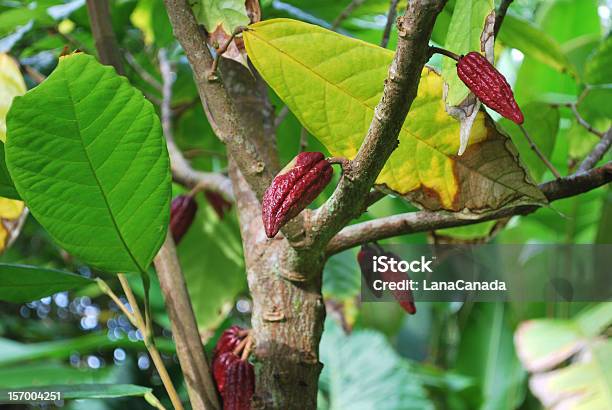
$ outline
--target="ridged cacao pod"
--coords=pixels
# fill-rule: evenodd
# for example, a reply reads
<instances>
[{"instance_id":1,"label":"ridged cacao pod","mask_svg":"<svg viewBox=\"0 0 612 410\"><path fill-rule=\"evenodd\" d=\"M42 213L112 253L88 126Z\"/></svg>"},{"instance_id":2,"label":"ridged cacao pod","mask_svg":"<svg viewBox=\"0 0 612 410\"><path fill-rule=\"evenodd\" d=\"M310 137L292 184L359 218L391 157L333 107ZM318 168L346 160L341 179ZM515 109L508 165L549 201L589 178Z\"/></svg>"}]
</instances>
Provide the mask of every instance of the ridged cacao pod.
<instances>
[{"instance_id":1,"label":"ridged cacao pod","mask_svg":"<svg viewBox=\"0 0 612 410\"><path fill-rule=\"evenodd\" d=\"M358 261L362 275L368 287L374 296L378 298L383 294L382 290L375 289L373 285L374 280L380 279L378 272L374 272L373 265L373 258L381 253L373 246L368 244L364 244L361 248L357 256Z\"/></svg>"},{"instance_id":2,"label":"ridged cacao pod","mask_svg":"<svg viewBox=\"0 0 612 410\"><path fill-rule=\"evenodd\" d=\"M251 400L253 396L255 388L255 377L253 365L246 360L239 360L230 362L225 379L225 387L222 393L223 405L223 410L251 410Z\"/></svg>"},{"instance_id":3,"label":"ridged cacao pod","mask_svg":"<svg viewBox=\"0 0 612 410\"><path fill-rule=\"evenodd\" d=\"M236 325L234 325L224 331L217 342L217 343L213 352L213 362L216 357L222 354L222 353L231 352L237 347L240 342L245 336L243 335L244 329Z\"/></svg>"},{"instance_id":4,"label":"ridged cacao pod","mask_svg":"<svg viewBox=\"0 0 612 410\"><path fill-rule=\"evenodd\" d=\"M413 295L411 289L405 290L393 290L391 291L394 297L405 311L411 315L416 313L416 308ZM401 282L406 279L410 280L410 276L406 273L390 270L392 269L388 269L384 272L379 272L382 279L386 282ZM389 252L382 253L390 258L400 261L402 259L393 253Z\"/></svg>"},{"instance_id":5,"label":"ridged cacao pod","mask_svg":"<svg viewBox=\"0 0 612 410\"><path fill-rule=\"evenodd\" d=\"M503 116L520 125L524 122L524 116L516 102L511 88L503 75L483 56L476 52L471 52L460 58L457 64L457 73L459 77L466 85L478 98L483 103Z\"/></svg>"},{"instance_id":6,"label":"ridged cacao pod","mask_svg":"<svg viewBox=\"0 0 612 410\"><path fill-rule=\"evenodd\" d=\"M217 386L218 391L223 394L226 384L226 378L228 370L231 364L236 361L240 361L240 357L230 351L219 354L214 360L212 364L213 377Z\"/></svg>"},{"instance_id":7,"label":"ridged cacao pod","mask_svg":"<svg viewBox=\"0 0 612 410\"><path fill-rule=\"evenodd\" d=\"M305 208L320 194L330 181L333 173L331 165L320 152L303 152L296 156L274 179L264 194L262 205L262 214L263 222L266 233L269 238L274 237L285 223L295 217Z\"/></svg>"},{"instance_id":8,"label":"ridged cacao pod","mask_svg":"<svg viewBox=\"0 0 612 410\"><path fill-rule=\"evenodd\" d=\"M198 207L197 203L193 197L188 195L179 195L172 200L170 218L170 229L175 243L178 244L191 225L193 221Z\"/></svg>"},{"instance_id":9,"label":"ridged cacao pod","mask_svg":"<svg viewBox=\"0 0 612 410\"><path fill-rule=\"evenodd\" d=\"M204 190L204 195L208 202L213 208L216 213L220 219L223 219L225 213L232 209L232 203L228 201L220 194L214 191L208 190Z\"/></svg>"}]
</instances>

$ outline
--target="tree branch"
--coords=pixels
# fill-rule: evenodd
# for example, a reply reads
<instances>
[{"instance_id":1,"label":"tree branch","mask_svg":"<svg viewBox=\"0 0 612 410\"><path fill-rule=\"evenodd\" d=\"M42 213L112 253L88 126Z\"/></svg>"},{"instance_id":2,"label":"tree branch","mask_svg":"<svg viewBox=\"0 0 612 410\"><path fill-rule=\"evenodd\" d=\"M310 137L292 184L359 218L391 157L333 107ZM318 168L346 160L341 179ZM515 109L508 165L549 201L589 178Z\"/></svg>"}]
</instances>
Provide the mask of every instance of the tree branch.
<instances>
[{"instance_id":1,"label":"tree branch","mask_svg":"<svg viewBox=\"0 0 612 410\"><path fill-rule=\"evenodd\" d=\"M331 30L336 31L337 29L342 23L345 19L349 17L351 13L365 2L365 0L352 0L343 10L332 23Z\"/></svg>"},{"instance_id":2,"label":"tree branch","mask_svg":"<svg viewBox=\"0 0 612 410\"><path fill-rule=\"evenodd\" d=\"M390 3L389 9L387 14L387 18L382 38L380 45L381 47L386 48L388 44L390 37L391 31L397 15L397 9L399 0L391 0Z\"/></svg>"},{"instance_id":3,"label":"tree branch","mask_svg":"<svg viewBox=\"0 0 612 410\"><path fill-rule=\"evenodd\" d=\"M194 75L199 94L208 119L216 135L226 146L229 154L233 157L245 178L249 184L257 194L260 199L273 178L273 172L266 162L267 158L260 155L255 144L249 139L249 135L223 83L222 78L211 82L208 77L214 61L206 42L206 35L200 28L194 16L187 0L164 0L166 8L175 36L183 48L190 62Z\"/></svg>"},{"instance_id":4,"label":"tree branch","mask_svg":"<svg viewBox=\"0 0 612 410\"><path fill-rule=\"evenodd\" d=\"M398 46L386 80L381 100L375 108L374 115L367 134L355 158L351 163L350 171L344 174L331 198L312 215L312 226L308 234L307 245L324 247L328 240L353 218L360 214L371 187L389 157L398 144L397 137L416 94L422 70L429 56L428 42L437 16L445 4L447 0L422 0L410 2L405 13L398 21Z\"/></svg>"},{"instance_id":5,"label":"tree branch","mask_svg":"<svg viewBox=\"0 0 612 410\"><path fill-rule=\"evenodd\" d=\"M155 258L154 262L170 320L177 353L193 410L216 409L220 408L216 390L201 341L196 321L184 278L182 274L175 247L169 231L165 242Z\"/></svg>"},{"instance_id":6,"label":"tree branch","mask_svg":"<svg viewBox=\"0 0 612 410\"><path fill-rule=\"evenodd\" d=\"M583 161L578 168L578 172L583 172L588 170L595 166L603 157L607 153L610 148L612 144L612 126L603 136L601 140L596 145Z\"/></svg>"},{"instance_id":7,"label":"tree branch","mask_svg":"<svg viewBox=\"0 0 612 410\"><path fill-rule=\"evenodd\" d=\"M104 64L113 66L120 75L125 75L122 58L112 26L109 9L109 5L107 0L88 0L86 1L92 32L95 42L96 48L98 52L100 61Z\"/></svg>"},{"instance_id":8,"label":"tree branch","mask_svg":"<svg viewBox=\"0 0 612 410\"><path fill-rule=\"evenodd\" d=\"M494 27L494 37L497 38L500 29L508 9L513 0L502 0L502 2L496 14L496 17Z\"/></svg>"},{"instance_id":9,"label":"tree branch","mask_svg":"<svg viewBox=\"0 0 612 410\"><path fill-rule=\"evenodd\" d=\"M460 213L421 211L390 216L348 226L338 233L330 242L327 248L328 256L361 244L401 235L467 225L519 215L525 215L535 211L540 207L532 205L525 205L497 210L486 213L477 218L468 218ZM584 193L608 183L612 180L612 161L602 166L586 172L579 172L570 176L544 183L539 186L550 202Z\"/></svg>"},{"instance_id":10,"label":"tree branch","mask_svg":"<svg viewBox=\"0 0 612 410\"><path fill-rule=\"evenodd\" d=\"M172 69L167 57L166 49L160 49L158 55L160 69L162 82L161 124L166 140L171 163L172 174L175 181L189 188L199 187L205 189L213 190L222 194L227 199L233 199L233 193L230 179L219 173L210 173L194 170L185 158L175 142L172 125L172 112L171 107L173 76Z\"/></svg>"}]
</instances>

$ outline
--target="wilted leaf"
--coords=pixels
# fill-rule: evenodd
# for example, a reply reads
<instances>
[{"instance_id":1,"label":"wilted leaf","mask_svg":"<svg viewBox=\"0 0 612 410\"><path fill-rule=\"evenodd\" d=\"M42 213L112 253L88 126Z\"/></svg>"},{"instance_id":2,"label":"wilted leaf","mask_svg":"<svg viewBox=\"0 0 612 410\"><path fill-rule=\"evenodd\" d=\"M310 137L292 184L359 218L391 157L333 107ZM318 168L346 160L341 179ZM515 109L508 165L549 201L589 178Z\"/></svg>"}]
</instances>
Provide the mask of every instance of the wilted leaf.
<instances>
[{"instance_id":1,"label":"wilted leaf","mask_svg":"<svg viewBox=\"0 0 612 410\"><path fill-rule=\"evenodd\" d=\"M78 275L53 269L44 268L33 266L19 265L0 263L0 300L17 303L28 302L48 296L50 296L57 292L70 290L92 284L93 280Z\"/></svg>"},{"instance_id":2,"label":"wilted leaf","mask_svg":"<svg viewBox=\"0 0 612 410\"><path fill-rule=\"evenodd\" d=\"M83 54L75 54L60 59L59 65L45 81L22 97L16 98L8 117L8 135L6 149L7 165L17 189L38 221L64 249L89 264L110 272L144 272L165 238L169 217L171 187L168 156L159 121L151 104L110 67L100 65L93 57Z\"/></svg>"},{"instance_id":3,"label":"wilted leaf","mask_svg":"<svg viewBox=\"0 0 612 410\"><path fill-rule=\"evenodd\" d=\"M494 9L493 0L475 0L473 1L462 1L456 2L446 38L445 48L459 55L466 54L471 51L484 51L481 45L481 37L486 23L487 17ZM448 93L446 97L447 104L451 106L457 106L468 97L469 90L458 77L456 71L456 61L449 58L444 58L442 66L442 75L446 84L448 84Z\"/></svg>"},{"instance_id":4,"label":"wilted leaf","mask_svg":"<svg viewBox=\"0 0 612 410\"><path fill-rule=\"evenodd\" d=\"M6 116L14 97L22 95L26 92L26 86L22 75L16 62L9 56L5 54L0 54L0 140L5 143L6 137Z\"/></svg>"},{"instance_id":5,"label":"wilted leaf","mask_svg":"<svg viewBox=\"0 0 612 410\"><path fill-rule=\"evenodd\" d=\"M333 155L354 158L366 133L382 91L388 68L393 58L393 52L308 24L286 19L264 21L254 25L244 35L249 56L256 68L312 135L319 139ZM446 113L442 98L443 80L436 72L426 68L422 74L418 93L399 136L400 143L380 174L377 183L395 191L429 209L461 210L475 212L521 203L540 203L545 200L543 194L529 182L525 171L521 168L510 140L499 131L491 119L484 113L478 114L473 127L469 146L463 157L456 156L459 145L459 124Z\"/></svg>"}]
</instances>

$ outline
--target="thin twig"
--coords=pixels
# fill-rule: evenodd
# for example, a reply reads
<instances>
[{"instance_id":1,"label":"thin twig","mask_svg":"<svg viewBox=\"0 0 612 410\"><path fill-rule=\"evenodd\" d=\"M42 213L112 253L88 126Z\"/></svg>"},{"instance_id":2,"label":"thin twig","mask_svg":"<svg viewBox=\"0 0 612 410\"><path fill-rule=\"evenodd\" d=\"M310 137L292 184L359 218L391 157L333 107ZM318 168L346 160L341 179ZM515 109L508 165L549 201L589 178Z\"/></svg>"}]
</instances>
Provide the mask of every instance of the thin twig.
<instances>
[{"instance_id":1,"label":"thin twig","mask_svg":"<svg viewBox=\"0 0 612 410\"><path fill-rule=\"evenodd\" d=\"M185 158L175 142L172 124L172 111L171 107L173 78L172 68L168 59L166 49L159 49L158 57L162 79L162 100L160 105L162 129L166 140L174 180L190 189L196 186L221 193L227 200L233 200L233 192L229 178L219 173L208 173L194 170Z\"/></svg>"},{"instance_id":2,"label":"thin twig","mask_svg":"<svg viewBox=\"0 0 612 410\"><path fill-rule=\"evenodd\" d=\"M216 55L211 66L210 73L208 77L209 81L214 81L218 79L217 74L218 65L220 60L221 56L225 53L236 36L246 30L246 27L242 26L238 26L232 33L230 37L221 47L216 50Z\"/></svg>"},{"instance_id":3,"label":"thin twig","mask_svg":"<svg viewBox=\"0 0 612 410\"><path fill-rule=\"evenodd\" d=\"M494 27L494 37L497 38L500 29L508 9L513 0L502 0L502 2L496 14L496 17Z\"/></svg>"},{"instance_id":4,"label":"thin twig","mask_svg":"<svg viewBox=\"0 0 612 410\"><path fill-rule=\"evenodd\" d=\"M143 336L144 343L155 366L173 405L176 410L182 410L183 407L177 392L168 373L164 363L152 337L147 337L147 329L133 292L124 274L118 274L118 277L131 309L131 312L103 279L97 277L96 282L102 291L111 298L134 327L138 329Z\"/></svg>"},{"instance_id":5,"label":"thin twig","mask_svg":"<svg viewBox=\"0 0 612 410\"><path fill-rule=\"evenodd\" d=\"M561 178L561 176L554 166L539 149L533 140L532 140L527 131L521 123L519 127L527 140L530 146L530 147L546 166L553 174L557 178Z\"/></svg>"},{"instance_id":6,"label":"thin twig","mask_svg":"<svg viewBox=\"0 0 612 410\"><path fill-rule=\"evenodd\" d=\"M389 9L387 14L387 18L380 45L381 47L386 48L389 42L390 36L391 31L396 19L399 0L391 0L390 3Z\"/></svg>"},{"instance_id":7,"label":"thin twig","mask_svg":"<svg viewBox=\"0 0 612 410\"><path fill-rule=\"evenodd\" d=\"M171 233L169 232L164 243L155 258L154 262L170 320L178 357L185 380L192 408L196 410L220 409L216 390L198 331L197 324L184 278L180 265Z\"/></svg>"},{"instance_id":8,"label":"thin twig","mask_svg":"<svg viewBox=\"0 0 612 410\"><path fill-rule=\"evenodd\" d=\"M98 52L100 60L103 64L112 65L120 75L125 75L122 58L113 29L110 14L108 0L88 0L86 1L92 32Z\"/></svg>"},{"instance_id":9,"label":"thin twig","mask_svg":"<svg viewBox=\"0 0 612 410\"><path fill-rule=\"evenodd\" d=\"M286 105L281 108L281 109L276 116L274 120L274 126L275 132L281 124L289 113L289 109L287 105Z\"/></svg>"},{"instance_id":10,"label":"thin twig","mask_svg":"<svg viewBox=\"0 0 612 410\"><path fill-rule=\"evenodd\" d=\"M434 211L426 211L412 212L380 218L348 226L341 230L330 242L326 250L329 256L362 244L402 235L468 225L491 220L496 220L517 215L526 215L540 208L536 205L522 205L524 206L510 207L488 212L476 217L467 217L461 213ZM550 202L584 193L609 183L612 179L612 161L600 167L594 168L586 172L578 172L572 175L540 184L539 187Z\"/></svg>"},{"instance_id":11,"label":"thin twig","mask_svg":"<svg viewBox=\"0 0 612 410\"><path fill-rule=\"evenodd\" d=\"M577 105L578 104L571 104L571 103L567 105L572 111L578 123L591 133L601 138L603 137L604 133L601 132L592 127L581 115L578 110Z\"/></svg>"},{"instance_id":12,"label":"thin twig","mask_svg":"<svg viewBox=\"0 0 612 410\"><path fill-rule=\"evenodd\" d=\"M455 53L440 47L430 46L429 48L430 56L436 53L441 54L453 59L453 60L458 61L462 57Z\"/></svg>"},{"instance_id":13,"label":"thin twig","mask_svg":"<svg viewBox=\"0 0 612 410\"><path fill-rule=\"evenodd\" d=\"M583 172L587 171L592 168L601 160L611 147L612 143L612 126L603 136L602 138L596 145L583 161L578 168L578 172Z\"/></svg>"},{"instance_id":14,"label":"thin twig","mask_svg":"<svg viewBox=\"0 0 612 410\"><path fill-rule=\"evenodd\" d=\"M338 27L342 24L343 21L349 17L351 13L365 2L365 0L352 0L345 8L337 17L332 23L331 30L336 31Z\"/></svg>"},{"instance_id":15,"label":"thin twig","mask_svg":"<svg viewBox=\"0 0 612 410\"><path fill-rule=\"evenodd\" d=\"M125 58L128 63L141 78L157 90L161 92L162 90L162 84L153 76L146 70L142 66L130 52L126 51L124 54Z\"/></svg>"}]
</instances>

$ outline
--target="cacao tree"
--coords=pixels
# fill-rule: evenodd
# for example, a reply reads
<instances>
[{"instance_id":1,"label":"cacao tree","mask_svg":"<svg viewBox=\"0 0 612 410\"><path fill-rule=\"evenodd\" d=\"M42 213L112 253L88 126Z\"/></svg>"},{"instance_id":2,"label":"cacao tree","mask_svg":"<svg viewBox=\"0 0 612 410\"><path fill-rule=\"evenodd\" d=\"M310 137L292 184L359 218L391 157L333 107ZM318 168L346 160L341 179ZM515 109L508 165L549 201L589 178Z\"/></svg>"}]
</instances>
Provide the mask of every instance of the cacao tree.
<instances>
[{"instance_id":1,"label":"cacao tree","mask_svg":"<svg viewBox=\"0 0 612 410\"><path fill-rule=\"evenodd\" d=\"M410 290L393 290L389 303L366 303L359 298L365 291L381 296L375 280L399 283L410 277L396 269L379 275L369 265L374 258L402 259L386 247L390 244L561 243L609 244L612 123L612 56L609 2L592 0L516 1L471 0L231 1L199 0L25 0L0 2L0 253L0 367L0 401L58 401L58 397L14 396L14 391L61 393L61 405L78 407L79 399L122 399L121 405L179 409L518 408L610 408L612 351L607 338L612 317L608 304L419 302ZM573 375L588 392L571 402ZM23 331L20 320L35 314L41 323ZM128 355L149 378L125 369ZM86 336L62 326L76 320ZM561 373L555 368L569 358L576 360ZM103 374L110 367L133 377ZM59 320L50 324L51 305Z\"/></svg>"}]
</instances>

